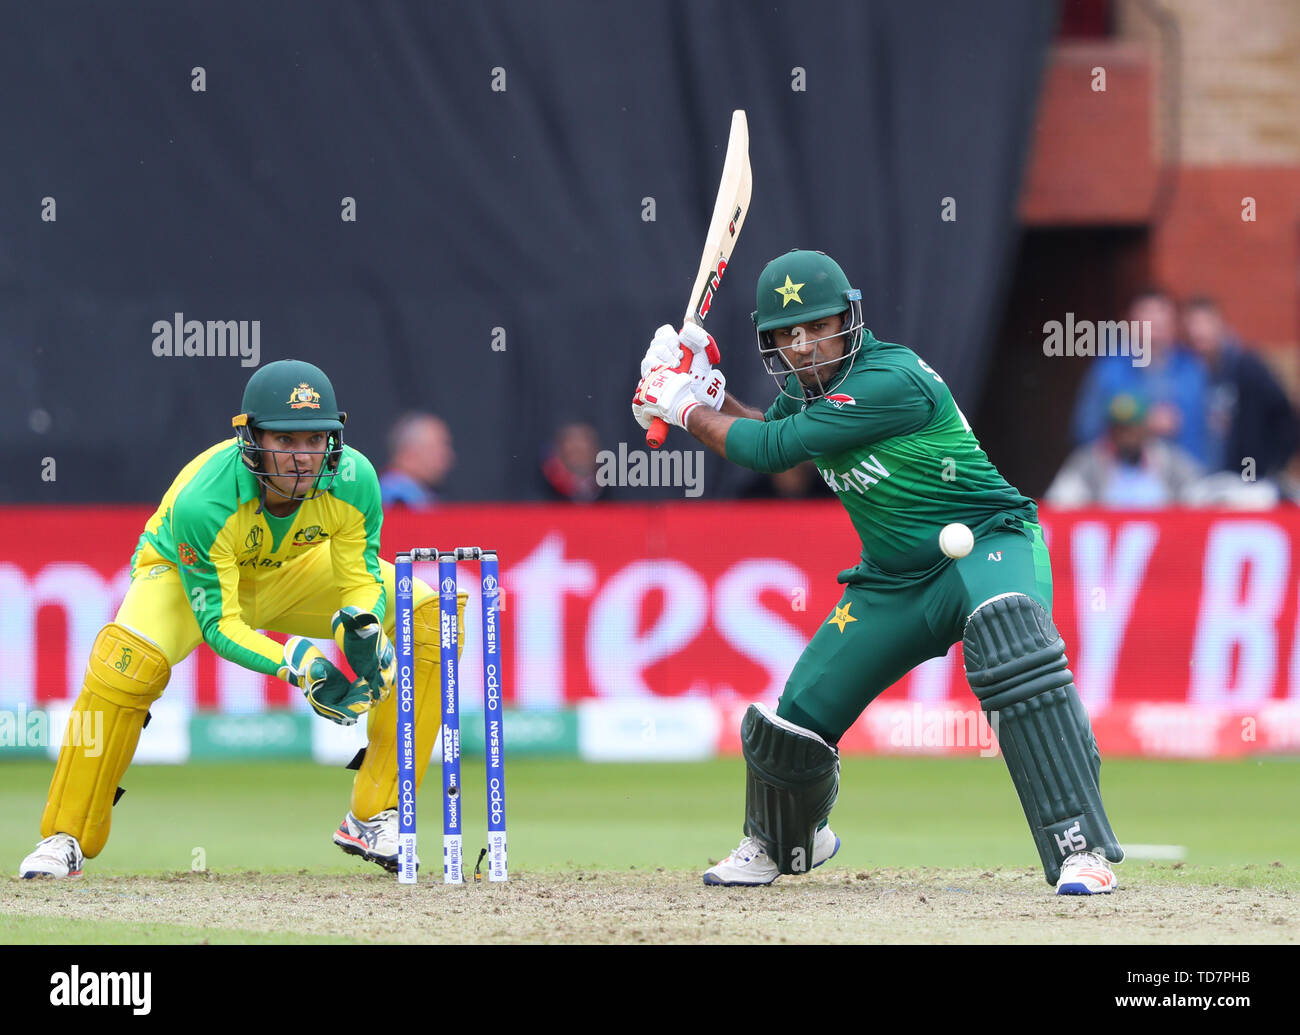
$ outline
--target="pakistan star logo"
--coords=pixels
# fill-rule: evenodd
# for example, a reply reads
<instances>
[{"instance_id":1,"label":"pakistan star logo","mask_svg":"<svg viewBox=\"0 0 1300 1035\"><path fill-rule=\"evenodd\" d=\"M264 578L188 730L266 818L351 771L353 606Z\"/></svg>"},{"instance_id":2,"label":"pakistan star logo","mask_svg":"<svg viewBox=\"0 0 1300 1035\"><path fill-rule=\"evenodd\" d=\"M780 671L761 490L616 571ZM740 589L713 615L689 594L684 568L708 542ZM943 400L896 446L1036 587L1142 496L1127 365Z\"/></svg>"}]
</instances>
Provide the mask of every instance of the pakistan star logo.
<instances>
[{"instance_id":1,"label":"pakistan star logo","mask_svg":"<svg viewBox=\"0 0 1300 1035\"><path fill-rule=\"evenodd\" d=\"M851 601L842 607L836 606L834 615L828 620L827 625L834 624L838 626L841 634L848 623L858 621L849 612L851 605Z\"/></svg>"},{"instance_id":2,"label":"pakistan star logo","mask_svg":"<svg viewBox=\"0 0 1300 1035\"><path fill-rule=\"evenodd\" d=\"M775 289L776 293L782 297L782 310L791 300L802 304L802 300L798 293L805 283L793 284L790 277L787 273L784 285Z\"/></svg>"}]
</instances>

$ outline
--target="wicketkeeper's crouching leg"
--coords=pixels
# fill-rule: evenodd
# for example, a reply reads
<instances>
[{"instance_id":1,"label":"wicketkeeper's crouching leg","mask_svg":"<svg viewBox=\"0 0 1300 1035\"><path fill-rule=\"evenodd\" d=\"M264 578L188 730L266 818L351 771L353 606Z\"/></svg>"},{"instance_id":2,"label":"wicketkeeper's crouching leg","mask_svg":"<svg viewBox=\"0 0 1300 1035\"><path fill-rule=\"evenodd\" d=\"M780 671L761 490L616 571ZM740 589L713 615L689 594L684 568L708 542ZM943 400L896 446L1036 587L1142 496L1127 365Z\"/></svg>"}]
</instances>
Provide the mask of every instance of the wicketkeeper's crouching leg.
<instances>
[{"instance_id":1,"label":"wicketkeeper's crouching leg","mask_svg":"<svg viewBox=\"0 0 1300 1035\"><path fill-rule=\"evenodd\" d=\"M967 618L963 640L966 675L996 735L1026 816L1049 884L1059 885L1063 862L1080 852L1099 853L1112 863L1125 858L1104 810L1099 789L1100 755L1088 718L1067 667L1064 642L1045 609L1025 594L1009 593L985 601ZM1109 869L1101 859L1099 869Z\"/></svg>"},{"instance_id":2,"label":"wicketkeeper's crouching leg","mask_svg":"<svg viewBox=\"0 0 1300 1035\"><path fill-rule=\"evenodd\" d=\"M350 811L333 837L338 846L395 873L397 865L397 748L397 693L393 693L369 710L367 728L368 744L354 764L357 770L353 786ZM412 609L414 683L415 739L416 743L415 776L418 791L437 743L440 723L440 611L438 595L431 591ZM469 594L461 592L457 597L458 659L464 652L464 620ZM390 616L385 629L392 638L394 616Z\"/></svg>"},{"instance_id":3,"label":"wicketkeeper's crouching leg","mask_svg":"<svg viewBox=\"0 0 1300 1035\"><path fill-rule=\"evenodd\" d=\"M110 832L112 808L119 795L119 783L131 761L151 706L167 686L171 668L162 648L130 628L114 622L103 627L94 640L81 692L73 706L41 822L42 843L20 865L20 874L66 876L80 872L83 857L96 857L105 845Z\"/></svg>"}]
</instances>

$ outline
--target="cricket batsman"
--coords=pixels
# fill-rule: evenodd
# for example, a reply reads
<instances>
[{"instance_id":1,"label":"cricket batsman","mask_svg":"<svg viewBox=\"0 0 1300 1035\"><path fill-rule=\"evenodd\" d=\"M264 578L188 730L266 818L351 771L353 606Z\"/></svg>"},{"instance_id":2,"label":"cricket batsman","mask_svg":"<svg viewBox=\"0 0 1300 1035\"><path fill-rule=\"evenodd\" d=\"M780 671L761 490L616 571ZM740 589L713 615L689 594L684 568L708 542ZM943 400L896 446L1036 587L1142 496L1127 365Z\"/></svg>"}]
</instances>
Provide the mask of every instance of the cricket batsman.
<instances>
[{"instance_id":1,"label":"cricket batsman","mask_svg":"<svg viewBox=\"0 0 1300 1035\"><path fill-rule=\"evenodd\" d=\"M85 713L102 712L104 737L93 756L77 737L65 736L40 823L41 841L18 867L22 878L76 876L107 844L113 807L153 703L165 692L172 668L205 641L224 661L285 680L302 692L316 713L343 726L368 718L368 745L358 758L349 811L332 838L342 849L395 872L397 864L397 794L394 618L386 604L394 595L394 567L378 558L382 514L378 479L370 460L341 441L345 419L326 374L309 363L288 359L260 367L247 382L240 413L231 420L236 434L199 454L180 471L144 528L133 557L129 589L114 620L99 630L69 727ZM432 747L438 727L439 603L430 586L416 580L413 611L416 739ZM355 677L340 671L309 639L334 637ZM430 750L416 757L417 784L428 765ZM291 634L284 645L261 633L261 629ZM466 598L457 600L462 623Z\"/></svg>"},{"instance_id":2,"label":"cricket batsman","mask_svg":"<svg viewBox=\"0 0 1300 1035\"><path fill-rule=\"evenodd\" d=\"M741 723L742 750L747 765L744 838L734 852L702 875L705 885L768 885L782 874L801 874L833 857L841 843L827 824L839 785L838 741L874 698L924 660L945 655L953 642L962 641L967 679L997 736L1048 882L1060 894L1106 894L1118 886L1110 863L1123 861L1123 852L1107 819L1099 789L1100 754L1068 667L1064 643L1052 620L1052 576L1035 503L1014 489L990 462L939 374L908 347L877 340L864 325L860 296L836 262L822 252L794 250L768 263L758 280L755 322L760 354L781 393L765 412L746 406L725 392L725 377L706 358L710 337L697 325L659 328L643 361L632 413L644 428L659 416L734 463L759 472L780 472L810 458L844 506L862 542L861 561L838 576L845 593L795 664L775 709L752 704ZM975 548L958 560L942 553L937 534L950 523L964 523L974 534ZM690 372L674 373L683 345L694 354Z\"/></svg>"}]
</instances>

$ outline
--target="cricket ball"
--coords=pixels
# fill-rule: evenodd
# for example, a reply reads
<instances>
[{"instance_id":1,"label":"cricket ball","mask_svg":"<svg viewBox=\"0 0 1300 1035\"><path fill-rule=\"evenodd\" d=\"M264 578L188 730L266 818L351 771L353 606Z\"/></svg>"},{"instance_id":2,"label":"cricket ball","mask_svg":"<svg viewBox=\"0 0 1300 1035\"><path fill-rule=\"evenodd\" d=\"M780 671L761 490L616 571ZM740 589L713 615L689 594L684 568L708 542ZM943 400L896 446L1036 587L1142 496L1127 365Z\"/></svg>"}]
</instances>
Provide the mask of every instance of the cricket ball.
<instances>
[{"instance_id":1,"label":"cricket ball","mask_svg":"<svg viewBox=\"0 0 1300 1035\"><path fill-rule=\"evenodd\" d=\"M946 556L956 559L964 557L970 553L974 544L974 537L969 527L961 523L952 523L944 526L939 535L939 547Z\"/></svg>"}]
</instances>

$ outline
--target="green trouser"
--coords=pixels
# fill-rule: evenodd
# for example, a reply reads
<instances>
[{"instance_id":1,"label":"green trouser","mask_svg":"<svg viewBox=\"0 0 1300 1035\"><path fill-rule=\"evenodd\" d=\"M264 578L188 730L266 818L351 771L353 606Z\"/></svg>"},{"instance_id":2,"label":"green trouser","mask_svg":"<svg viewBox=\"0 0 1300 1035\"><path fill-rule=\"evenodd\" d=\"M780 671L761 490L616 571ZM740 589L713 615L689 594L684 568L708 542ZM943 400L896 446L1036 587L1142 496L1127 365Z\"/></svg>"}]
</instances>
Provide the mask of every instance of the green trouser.
<instances>
[{"instance_id":1,"label":"green trouser","mask_svg":"<svg viewBox=\"0 0 1300 1035\"><path fill-rule=\"evenodd\" d=\"M1050 619L1052 592L1050 562L1038 524L1005 521L978 535L972 553L907 581L865 566L847 574L852 580L838 606L810 642L794 668L778 705L778 716L815 732L834 745L874 698L923 660L944 655L954 642L964 641L967 677L998 737L1000 748L1019 796L1049 884L1057 884L1065 858L1085 849L1101 852L1113 862L1123 861L1123 851L1111 828L1099 795L1100 758L1087 715L1067 670L1063 643Z\"/></svg>"},{"instance_id":2,"label":"green trouser","mask_svg":"<svg viewBox=\"0 0 1300 1035\"><path fill-rule=\"evenodd\" d=\"M951 646L963 638L966 619L982 602L1004 593L1024 593L1050 613L1053 599L1050 560L1039 525L1021 521L1024 530L996 531L981 536L969 556L947 563L920 580L906 580L880 573L868 584L848 585L840 603L810 641L792 671L778 704L777 715L815 732L834 745L874 698L923 661L945 655Z\"/></svg>"}]
</instances>

